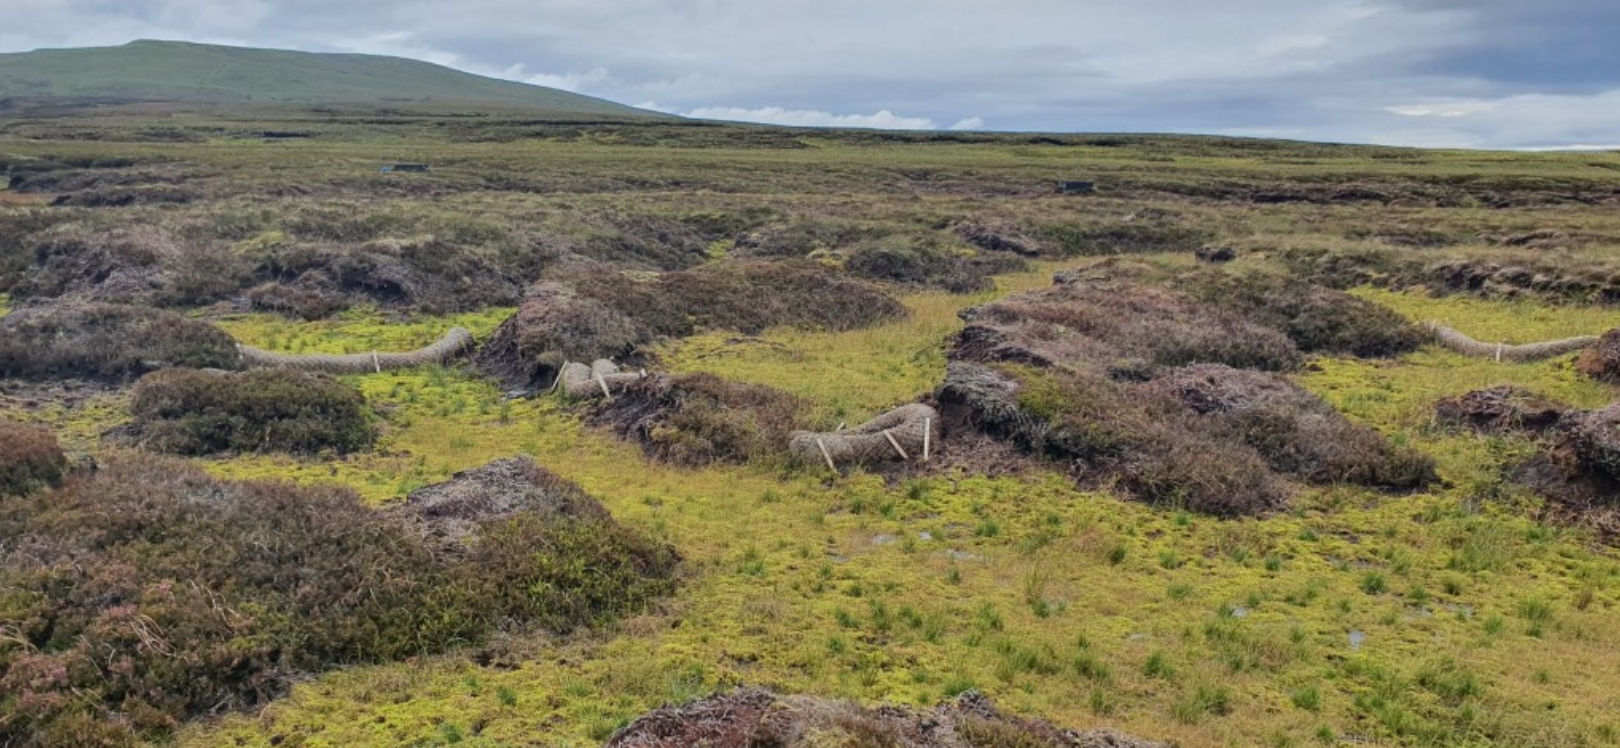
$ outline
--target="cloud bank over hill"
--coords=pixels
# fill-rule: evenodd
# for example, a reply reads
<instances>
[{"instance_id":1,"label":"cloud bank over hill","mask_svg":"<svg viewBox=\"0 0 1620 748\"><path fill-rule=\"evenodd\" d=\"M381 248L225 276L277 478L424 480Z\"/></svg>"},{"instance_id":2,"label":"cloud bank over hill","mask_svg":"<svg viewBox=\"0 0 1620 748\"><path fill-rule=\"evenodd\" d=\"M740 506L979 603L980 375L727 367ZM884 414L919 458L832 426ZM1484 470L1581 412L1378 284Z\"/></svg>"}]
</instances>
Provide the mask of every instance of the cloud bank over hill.
<instances>
[{"instance_id":1,"label":"cloud bank over hill","mask_svg":"<svg viewBox=\"0 0 1620 748\"><path fill-rule=\"evenodd\" d=\"M86 0L0 0L7 23L0 31L0 50L115 44L138 38L161 38L322 51L355 51L412 57L468 70L701 117L813 126L1080 131L1176 131L1433 146L1524 148L1599 146L1620 141L1620 50L1611 37L1620 24L1620 5L1606 0L1372 0L1195 2L1191 0L1012 0L994 5L964 0L776 0L748 3L731 0L474 0L453 4L414 0L379 3L354 0L137 0L115 4Z\"/></svg>"}]
</instances>

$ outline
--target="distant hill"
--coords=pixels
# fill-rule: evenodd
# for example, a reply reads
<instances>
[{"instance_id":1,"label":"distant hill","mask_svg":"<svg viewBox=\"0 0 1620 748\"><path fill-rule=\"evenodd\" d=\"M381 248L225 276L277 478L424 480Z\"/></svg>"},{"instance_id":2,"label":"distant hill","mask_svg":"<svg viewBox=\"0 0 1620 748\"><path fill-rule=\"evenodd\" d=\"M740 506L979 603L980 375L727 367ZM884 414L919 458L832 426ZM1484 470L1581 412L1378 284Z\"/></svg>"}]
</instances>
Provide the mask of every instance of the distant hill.
<instances>
[{"instance_id":1,"label":"distant hill","mask_svg":"<svg viewBox=\"0 0 1620 748\"><path fill-rule=\"evenodd\" d=\"M362 105L454 107L533 111L538 114L597 117L662 117L667 116L595 98L544 87L483 77L416 60L363 54L315 53L143 40L116 47L48 49L0 55L0 97L30 100L100 100L239 105Z\"/></svg>"}]
</instances>

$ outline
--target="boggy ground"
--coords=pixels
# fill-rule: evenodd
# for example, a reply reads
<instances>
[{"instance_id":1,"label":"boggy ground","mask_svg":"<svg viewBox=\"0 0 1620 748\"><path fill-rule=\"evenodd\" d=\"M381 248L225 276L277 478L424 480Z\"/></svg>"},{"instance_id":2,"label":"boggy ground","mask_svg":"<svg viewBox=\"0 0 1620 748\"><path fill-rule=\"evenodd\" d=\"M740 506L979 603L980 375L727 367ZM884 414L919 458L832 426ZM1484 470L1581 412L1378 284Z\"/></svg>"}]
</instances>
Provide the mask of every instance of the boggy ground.
<instances>
[{"instance_id":1,"label":"boggy ground","mask_svg":"<svg viewBox=\"0 0 1620 748\"><path fill-rule=\"evenodd\" d=\"M557 398L507 400L499 386L461 366L343 377L379 414L377 447L337 458L246 454L192 460L217 476L343 483L377 506L491 460L523 454L599 499L618 521L670 543L685 561L678 591L652 609L604 630L563 636L531 632L412 662L351 667L304 681L267 708L185 725L178 746L591 745L653 708L747 685L788 692L927 706L976 688L1006 711L1077 729L1103 727L1184 745L1608 745L1620 740L1619 558L1585 529L1544 519L1538 498L1504 479L1504 469L1535 449L1530 439L1437 427L1432 410L1440 398L1511 382L1584 410L1609 404L1618 392L1575 371L1570 356L1534 364L1496 364L1425 346L1384 360L1311 353L1287 377L1349 418L1435 460L1440 482L1409 496L1334 485L1303 488L1281 512L1231 521L1140 504L1032 461L1011 474L977 475L944 444L939 467L895 480L859 472L842 478L773 462L682 467L655 461ZM1547 229L1582 239L1556 256L1578 261L1614 247L1612 156L1454 154L1166 139L936 139L695 129L600 129L492 123L482 130L379 123L364 136L330 123L305 143L264 143L221 130L191 143L150 142L134 122L108 120L9 123L0 152L33 160L66 153L148 159L127 167L70 165L65 178L195 182L192 202L94 208L59 206L26 221L126 222L243 218L242 240L202 234L208 243L252 242L266 232L352 251L377 236L301 239L280 225L320 202L316 220L369 211L388 234L388 217L495 224L508 233L465 242L481 250L518 247L509 271L526 283L585 259L646 273L778 252L836 266L867 245L898 236L917 257L981 232L956 230L961 220L1012 222L1008 237L1041 245L1033 269L996 276L993 289L954 294L923 280L883 280L906 316L855 330L707 330L651 343L649 361L672 374L707 373L800 396L806 427L853 423L936 390L961 310L1050 285L1052 273L1091 262L1068 254L1132 252L1168 271L1188 267L1198 245L1234 245L1241 267L1279 268L1278 251L1293 245L1461 254L1495 252L1493 237ZM213 319L241 342L290 353L411 349L460 324L485 341L512 312L517 295L439 309L368 295L316 321L236 303L229 288L203 306L151 298ZM1442 319L1480 339L1526 342L1620 327L1620 309L1568 299L1444 297L1358 285L1352 292L1413 320ZM127 390L6 381L0 388L0 416L51 426L70 453L101 452L101 433L129 420ZM625 241L596 221L645 213L725 214L688 239ZM407 142L445 165L424 181L381 177L371 166ZM1105 194L1077 199L1046 195L1048 180L1095 173ZM522 259L549 236L588 248ZM416 222L397 233L442 231ZM67 130L101 140L59 141ZM510 141L471 142L468 132Z\"/></svg>"}]
</instances>

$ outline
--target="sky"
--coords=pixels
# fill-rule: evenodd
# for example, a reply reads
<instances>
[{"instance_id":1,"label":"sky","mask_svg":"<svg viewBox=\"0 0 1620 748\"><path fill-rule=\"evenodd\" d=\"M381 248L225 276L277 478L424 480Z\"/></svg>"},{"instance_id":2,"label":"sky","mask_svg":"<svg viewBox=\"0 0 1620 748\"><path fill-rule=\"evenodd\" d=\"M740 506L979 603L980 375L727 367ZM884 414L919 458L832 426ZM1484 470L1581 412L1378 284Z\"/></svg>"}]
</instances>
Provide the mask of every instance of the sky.
<instances>
[{"instance_id":1,"label":"sky","mask_svg":"<svg viewBox=\"0 0 1620 748\"><path fill-rule=\"evenodd\" d=\"M423 0L0 0L0 51L117 44L149 38L319 51L363 52L417 58L471 72L558 88L693 117L812 126L1074 132L1185 132L1435 147L1526 148L1620 148L1620 0Z\"/></svg>"}]
</instances>

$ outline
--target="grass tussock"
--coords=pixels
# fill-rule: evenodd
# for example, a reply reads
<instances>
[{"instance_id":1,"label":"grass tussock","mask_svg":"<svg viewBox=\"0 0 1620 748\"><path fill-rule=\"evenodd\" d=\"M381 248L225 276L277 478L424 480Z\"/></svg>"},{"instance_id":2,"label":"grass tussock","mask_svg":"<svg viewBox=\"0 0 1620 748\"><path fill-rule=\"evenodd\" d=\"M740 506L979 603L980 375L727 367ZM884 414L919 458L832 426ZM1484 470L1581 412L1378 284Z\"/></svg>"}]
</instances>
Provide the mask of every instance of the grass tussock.
<instances>
[{"instance_id":1,"label":"grass tussock","mask_svg":"<svg viewBox=\"0 0 1620 748\"><path fill-rule=\"evenodd\" d=\"M171 367L234 369L240 366L234 340L215 326L165 311L136 306L90 303L86 304L56 304L15 310L0 320L0 377L36 380L85 379L117 384L133 380L148 372Z\"/></svg>"},{"instance_id":2,"label":"grass tussock","mask_svg":"<svg viewBox=\"0 0 1620 748\"><path fill-rule=\"evenodd\" d=\"M58 491L0 505L0 582L13 593L0 598L0 619L10 622L0 652L0 683L9 697L0 704L0 741L26 748L112 744L161 738L188 716L260 704L284 691L299 675L343 665L404 659L482 640L502 625L527 620L561 632L631 611L668 590L675 557L669 549L598 517L557 518L524 511L484 523L471 552L445 553L402 516L366 508L345 488L300 488L277 482L224 483L168 459L116 454L92 478L72 482Z\"/></svg>"},{"instance_id":3,"label":"grass tussock","mask_svg":"<svg viewBox=\"0 0 1620 748\"><path fill-rule=\"evenodd\" d=\"M340 454L366 449L376 440L371 413L361 392L331 377L289 370L262 369L236 373L175 369L146 375L135 386L130 407L132 422L118 434L123 441L158 451L186 455L271 451L307 454L329 451Z\"/></svg>"},{"instance_id":4,"label":"grass tussock","mask_svg":"<svg viewBox=\"0 0 1620 748\"><path fill-rule=\"evenodd\" d=\"M19 496L41 489L59 485L67 473L68 461L54 435L48 430L0 419L0 496Z\"/></svg>"}]
</instances>

